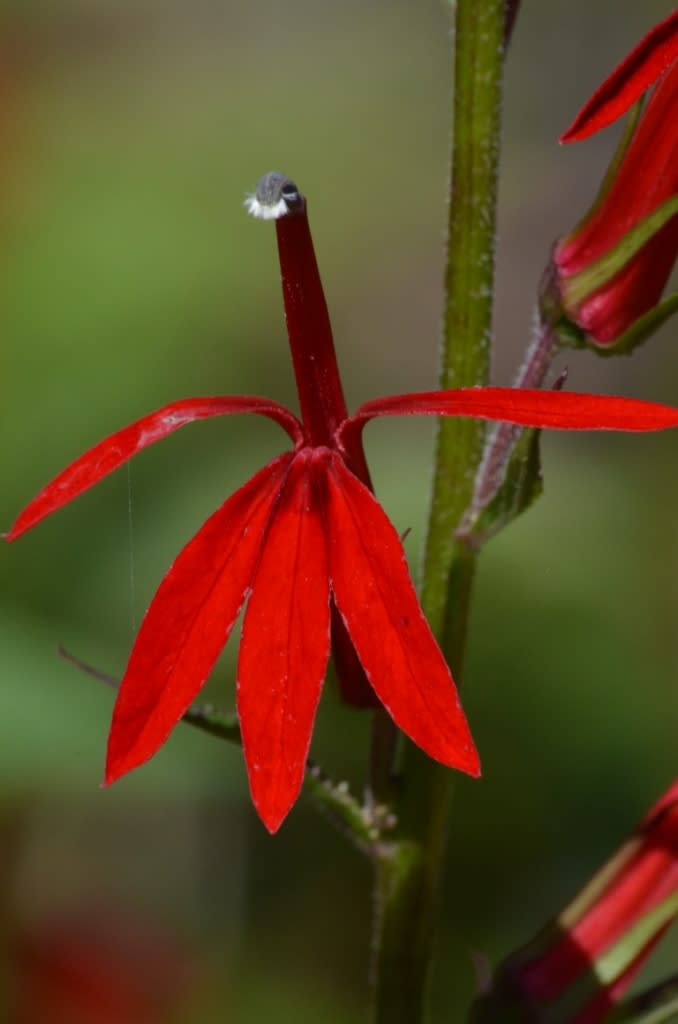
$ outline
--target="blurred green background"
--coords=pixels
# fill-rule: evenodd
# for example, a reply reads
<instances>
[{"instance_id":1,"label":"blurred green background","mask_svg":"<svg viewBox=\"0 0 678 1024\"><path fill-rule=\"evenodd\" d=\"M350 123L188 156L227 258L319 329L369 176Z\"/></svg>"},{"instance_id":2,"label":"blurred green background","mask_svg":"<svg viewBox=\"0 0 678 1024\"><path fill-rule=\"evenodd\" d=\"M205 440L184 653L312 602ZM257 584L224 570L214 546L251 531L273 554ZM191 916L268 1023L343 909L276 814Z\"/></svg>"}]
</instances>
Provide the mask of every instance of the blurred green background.
<instances>
[{"instance_id":1,"label":"blurred green background","mask_svg":"<svg viewBox=\"0 0 678 1024\"><path fill-rule=\"evenodd\" d=\"M294 404L272 227L247 218L241 200L263 172L282 168L306 192L350 405L381 394L433 386L438 349L451 79L449 9L443 2L300 0L239 4L224 0L17 0L0 14L0 214L2 229L0 400L3 529L35 491L71 458L114 428L174 398L208 393L261 393ZM45 970L35 948L82 947L108 965L115 987L136 971L162 991L144 1021L359 1023L364 1020L371 898L369 868L302 799L277 837L269 838L248 803L241 752L182 728L151 763L107 791L99 790L112 693L56 658L57 642L113 674L121 674L139 621L167 565L209 512L285 442L273 425L250 418L199 423L154 448L0 555L0 858L9 987ZM460 1020L474 988L473 954L496 957L523 941L572 895L673 777L678 719L678 536L677 437L546 437L546 494L535 509L488 546L481 560L464 689L465 704L485 764L483 781L458 783L435 986L437 1021ZM559 150L555 138L603 75L671 5L667 1L525 0L507 66L494 381L508 384L528 339L536 286L553 240L584 213L613 146L615 129L579 147ZM417 565L428 498L431 424L389 421L369 427L367 445L377 490ZM670 327L632 358L604 362L580 353L569 357L570 385L678 403L678 358ZM366 722L327 694L321 709L312 754L334 776L362 780ZM208 688L210 700L231 707L234 641ZM676 965L676 935L666 939L644 981ZM82 1016L83 1021L137 1023L129 1009L124 1016ZM150 978L152 960L177 987ZM133 932L148 953L131 953Z\"/></svg>"}]
</instances>

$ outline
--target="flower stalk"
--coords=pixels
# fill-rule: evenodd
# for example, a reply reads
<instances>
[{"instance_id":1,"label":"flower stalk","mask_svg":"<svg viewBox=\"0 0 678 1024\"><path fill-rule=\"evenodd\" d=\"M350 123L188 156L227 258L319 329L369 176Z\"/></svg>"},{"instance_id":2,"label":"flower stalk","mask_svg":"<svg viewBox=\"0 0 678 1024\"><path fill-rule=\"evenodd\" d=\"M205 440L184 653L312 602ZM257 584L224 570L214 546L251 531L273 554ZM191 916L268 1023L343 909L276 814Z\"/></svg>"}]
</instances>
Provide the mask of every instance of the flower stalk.
<instances>
[{"instance_id":1,"label":"flower stalk","mask_svg":"<svg viewBox=\"0 0 678 1024\"><path fill-rule=\"evenodd\" d=\"M492 323L501 95L506 10L503 0L458 0L455 23L455 69L448 241L440 383L442 389L486 384L489 376ZM374 942L377 950L373 1013L374 1024L414 1024L427 1019L427 991L452 789L452 775L406 741L403 759L403 792L397 808L400 844L394 844L392 858L377 860L377 895L383 899ZM439 422L432 497L422 577L422 607L457 679L463 664L476 555L456 539L455 532L472 497L475 475L483 453L484 426L470 421ZM393 879L393 864L397 857L402 868ZM389 899L383 896L390 879Z\"/></svg>"}]
</instances>

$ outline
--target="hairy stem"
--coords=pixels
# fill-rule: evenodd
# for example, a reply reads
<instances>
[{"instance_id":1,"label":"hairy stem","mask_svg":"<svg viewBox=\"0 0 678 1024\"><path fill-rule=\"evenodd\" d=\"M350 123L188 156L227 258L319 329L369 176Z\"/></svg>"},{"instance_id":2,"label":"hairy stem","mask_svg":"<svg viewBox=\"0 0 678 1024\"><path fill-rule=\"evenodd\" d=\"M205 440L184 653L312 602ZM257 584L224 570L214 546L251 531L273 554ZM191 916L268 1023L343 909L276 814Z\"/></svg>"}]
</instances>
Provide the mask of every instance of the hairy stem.
<instances>
[{"instance_id":1,"label":"hairy stem","mask_svg":"<svg viewBox=\"0 0 678 1024\"><path fill-rule=\"evenodd\" d=\"M488 380L494 284L494 257L505 9L504 0L458 0L456 5L454 117L444 327L440 384L444 389L483 384ZM398 824L394 840L376 860L378 912L375 940L376 963L372 1020L377 1024L416 1024L428 1020L427 989L445 852L453 774L431 760L406 741L403 758L403 786L397 806ZM464 419L445 419L439 426L430 517L422 580L422 606L439 640L458 679L462 668L476 555L454 536L472 497L475 477L483 453L484 426Z\"/></svg>"}]
</instances>

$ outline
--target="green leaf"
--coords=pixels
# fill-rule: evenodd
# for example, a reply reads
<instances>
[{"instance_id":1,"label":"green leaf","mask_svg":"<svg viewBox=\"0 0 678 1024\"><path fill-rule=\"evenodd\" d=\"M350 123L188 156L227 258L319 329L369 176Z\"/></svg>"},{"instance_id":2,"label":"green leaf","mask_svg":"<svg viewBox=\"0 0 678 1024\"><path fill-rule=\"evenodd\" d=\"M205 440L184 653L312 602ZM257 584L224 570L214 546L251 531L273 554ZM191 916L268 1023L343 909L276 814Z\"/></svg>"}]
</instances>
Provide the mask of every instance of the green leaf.
<instances>
[{"instance_id":1,"label":"green leaf","mask_svg":"<svg viewBox=\"0 0 678 1024\"><path fill-rule=\"evenodd\" d=\"M503 426L507 437L507 449L511 442L511 433L516 437L504 466L498 465L498 471L501 475L497 486L491 495L476 508L462 525L459 533L475 546L479 547L531 506L543 491L543 486L540 453L540 429L526 429L518 432L513 428L509 431L501 424L490 436L486 451L491 453L495 448L495 441Z\"/></svg>"}]
</instances>

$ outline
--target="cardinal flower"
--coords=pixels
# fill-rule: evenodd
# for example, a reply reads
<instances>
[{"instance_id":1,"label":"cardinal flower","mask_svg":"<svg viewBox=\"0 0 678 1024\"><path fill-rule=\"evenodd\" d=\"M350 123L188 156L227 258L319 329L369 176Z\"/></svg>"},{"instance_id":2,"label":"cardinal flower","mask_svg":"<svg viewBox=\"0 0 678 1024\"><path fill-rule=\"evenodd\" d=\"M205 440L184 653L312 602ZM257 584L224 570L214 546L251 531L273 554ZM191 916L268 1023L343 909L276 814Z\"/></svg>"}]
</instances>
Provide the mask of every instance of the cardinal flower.
<instances>
[{"instance_id":1,"label":"cardinal flower","mask_svg":"<svg viewBox=\"0 0 678 1024\"><path fill-rule=\"evenodd\" d=\"M248 204L253 215L276 222L287 325L302 418L269 399L243 396L187 399L172 403L106 438L66 468L23 510L6 537L11 541L150 445L197 419L236 413L254 413L273 419L288 435L293 447L266 465L212 515L182 551L163 580L142 622L116 701L109 738L105 780L109 783L151 758L198 695L246 603L237 668L237 706L253 804L270 831L276 831L298 795L333 637L364 673L367 684L399 728L434 759L476 777L480 762L448 666L426 621L416 595L399 535L372 493L362 445L362 429L373 417L401 415L468 416L542 428L656 430L678 425L678 409L620 398L498 388L476 388L400 395L369 401L348 417L308 223L306 202L293 183L277 172L263 177ZM333 616L344 632L332 628Z\"/></svg>"},{"instance_id":2,"label":"cardinal flower","mask_svg":"<svg viewBox=\"0 0 678 1024\"><path fill-rule=\"evenodd\" d=\"M678 294L658 305L678 252L678 10L653 29L595 91L560 140L564 142L578 141L611 123L653 87L644 109L632 121L613 160L594 205L582 222L556 245L543 301L548 317L564 313L560 333L590 341L599 351L614 346L625 351L642 341L678 307Z\"/></svg>"}]
</instances>

